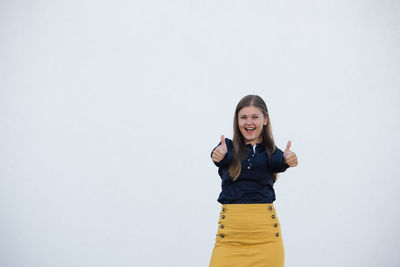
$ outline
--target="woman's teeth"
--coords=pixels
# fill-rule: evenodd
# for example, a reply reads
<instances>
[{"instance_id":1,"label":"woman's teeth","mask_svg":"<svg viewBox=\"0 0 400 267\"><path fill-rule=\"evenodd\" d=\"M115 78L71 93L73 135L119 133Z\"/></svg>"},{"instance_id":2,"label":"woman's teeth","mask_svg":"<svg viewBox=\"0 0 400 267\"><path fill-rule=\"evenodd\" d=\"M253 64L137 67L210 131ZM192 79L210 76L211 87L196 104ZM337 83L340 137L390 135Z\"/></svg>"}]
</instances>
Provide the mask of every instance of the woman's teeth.
<instances>
[{"instance_id":1,"label":"woman's teeth","mask_svg":"<svg viewBox=\"0 0 400 267\"><path fill-rule=\"evenodd\" d=\"M246 132L249 134L250 134L256 129L254 128L245 128Z\"/></svg>"}]
</instances>

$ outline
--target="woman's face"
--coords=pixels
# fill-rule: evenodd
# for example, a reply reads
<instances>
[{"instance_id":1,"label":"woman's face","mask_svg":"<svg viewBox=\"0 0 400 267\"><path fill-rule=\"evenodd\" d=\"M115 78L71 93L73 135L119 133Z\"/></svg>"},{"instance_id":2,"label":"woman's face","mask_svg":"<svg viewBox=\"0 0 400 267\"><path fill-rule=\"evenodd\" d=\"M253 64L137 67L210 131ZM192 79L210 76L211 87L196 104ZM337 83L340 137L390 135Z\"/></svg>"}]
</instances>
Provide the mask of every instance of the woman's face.
<instances>
[{"instance_id":1,"label":"woman's face","mask_svg":"<svg viewBox=\"0 0 400 267\"><path fill-rule=\"evenodd\" d=\"M250 143L253 145L261 141L261 134L263 126L267 124L267 119L263 115L260 109L254 106L249 106L247 107L243 107L238 113L238 124L240 131L244 138L246 144Z\"/></svg>"}]
</instances>

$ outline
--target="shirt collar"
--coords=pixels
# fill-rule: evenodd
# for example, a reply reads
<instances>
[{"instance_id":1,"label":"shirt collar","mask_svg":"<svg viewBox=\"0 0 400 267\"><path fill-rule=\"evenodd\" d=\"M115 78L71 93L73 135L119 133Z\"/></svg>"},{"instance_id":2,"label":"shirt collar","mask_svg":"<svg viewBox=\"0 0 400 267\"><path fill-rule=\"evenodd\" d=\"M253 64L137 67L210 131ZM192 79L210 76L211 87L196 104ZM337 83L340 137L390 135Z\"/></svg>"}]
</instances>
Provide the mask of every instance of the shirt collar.
<instances>
[{"instance_id":1,"label":"shirt collar","mask_svg":"<svg viewBox=\"0 0 400 267\"><path fill-rule=\"evenodd\" d=\"M246 144L246 146L250 146L254 152L255 154L256 150L256 147L261 144L263 143L261 142L256 143L255 145L253 145L250 143Z\"/></svg>"},{"instance_id":2,"label":"shirt collar","mask_svg":"<svg viewBox=\"0 0 400 267\"><path fill-rule=\"evenodd\" d=\"M248 145L252 146L254 146L250 143L247 143L246 146L250 146ZM256 146L262 143L263 142L259 142L255 144Z\"/></svg>"}]
</instances>

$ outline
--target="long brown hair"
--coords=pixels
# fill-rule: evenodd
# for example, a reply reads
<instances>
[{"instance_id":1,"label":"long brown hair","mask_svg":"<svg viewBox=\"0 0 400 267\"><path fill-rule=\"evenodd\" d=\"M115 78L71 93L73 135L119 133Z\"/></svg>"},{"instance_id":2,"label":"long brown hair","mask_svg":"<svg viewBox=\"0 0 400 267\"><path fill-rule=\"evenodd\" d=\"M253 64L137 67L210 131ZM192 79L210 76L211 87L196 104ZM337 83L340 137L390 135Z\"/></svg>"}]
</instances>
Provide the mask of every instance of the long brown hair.
<instances>
[{"instance_id":1,"label":"long brown hair","mask_svg":"<svg viewBox=\"0 0 400 267\"><path fill-rule=\"evenodd\" d=\"M273 153L275 149L275 145L273 137L269 115L267 107L263 99L257 95L247 95L240 100L236 107L233 124L234 135L233 136L233 156L232 161L229 167L229 173L234 181L238 178L241 172L241 161L245 159L246 154L246 150L245 141L243 136L239 128L238 121L238 114L241 109L245 107L252 106L259 108L265 118L267 118L267 124L263 126L261 134L261 140L265 148L268 155L268 162L270 159L270 157ZM277 173L272 172L274 183L277 178Z\"/></svg>"}]
</instances>

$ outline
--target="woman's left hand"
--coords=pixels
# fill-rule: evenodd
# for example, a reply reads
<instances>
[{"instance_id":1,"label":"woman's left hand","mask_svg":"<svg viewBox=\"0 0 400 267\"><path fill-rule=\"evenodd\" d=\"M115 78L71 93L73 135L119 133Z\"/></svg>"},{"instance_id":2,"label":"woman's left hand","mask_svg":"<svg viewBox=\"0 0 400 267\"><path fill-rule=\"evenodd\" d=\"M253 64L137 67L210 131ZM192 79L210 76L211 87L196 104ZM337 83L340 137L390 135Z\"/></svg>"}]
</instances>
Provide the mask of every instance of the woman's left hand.
<instances>
[{"instance_id":1,"label":"woman's left hand","mask_svg":"<svg viewBox=\"0 0 400 267\"><path fill-rule=\"evenodd\" d=\"M291 141L288 141L287 146L284 152L284 162L288 164L291 167L297 166L298 164L298 162L296 154L294 152L290 151Z\"/></svg>"}]
</instances>

